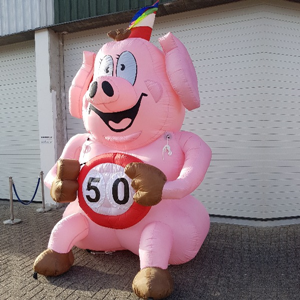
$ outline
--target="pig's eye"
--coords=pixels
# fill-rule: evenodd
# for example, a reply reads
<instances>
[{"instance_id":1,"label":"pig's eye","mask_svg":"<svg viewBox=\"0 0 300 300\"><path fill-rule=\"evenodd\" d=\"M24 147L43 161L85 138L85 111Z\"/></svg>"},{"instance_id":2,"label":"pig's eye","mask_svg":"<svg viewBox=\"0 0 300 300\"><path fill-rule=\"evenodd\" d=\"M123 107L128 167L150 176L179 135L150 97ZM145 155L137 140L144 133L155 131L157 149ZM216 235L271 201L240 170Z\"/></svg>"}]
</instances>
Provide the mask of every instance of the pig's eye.
<instances>
[{"instance_id":1,"label":"pig's eye","mask_svg":"<svg viewBox=\"0 0 300 300\"><path fill-rule=\"evenodd\" d=\"M122 78L126 80L133 85L135 84L137 73L137 66L135 58L131 52L127 51L125 51L119 56L117 64L116 72L116 76Z\"/></svg>"},{"instance_id":2,"label":"pig's eye","mask_svg":"<svg viewBox=\"0 0 300 300\"><path fill-rule=\"evenodd\" d=\"M107 55L101 60L100 61L100 65L98 65L98 71L96 67L95 70L95 74L97 77L102 76L112 76L113 74L113 59L111 56Z\"/></svg>"}]
</instances>

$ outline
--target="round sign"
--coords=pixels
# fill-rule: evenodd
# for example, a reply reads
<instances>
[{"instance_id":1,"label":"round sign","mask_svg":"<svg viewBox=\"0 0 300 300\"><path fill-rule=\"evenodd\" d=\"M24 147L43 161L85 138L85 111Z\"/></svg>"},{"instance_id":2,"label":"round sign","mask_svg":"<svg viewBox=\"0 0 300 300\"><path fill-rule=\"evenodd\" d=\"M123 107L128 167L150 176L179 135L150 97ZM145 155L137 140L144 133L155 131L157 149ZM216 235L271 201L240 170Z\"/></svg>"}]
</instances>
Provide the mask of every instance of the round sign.
<instances>
[{"instance_id":1,"label":"round sign","mask_svg":"<svg viewBox=\"0 0 300 300\"><path fill-rule=\"evenodd\" d=\"M143 206L133 201L133 196L135 191L131 186L131 179L125 174L124 169L127 164L133 162L143 162L137 158L126 154L116 153L110 153L98 156L86 163L82 168L78 177L79 187L78 193L79 205L92 221L102 226L117 229L123 229L134 225L144 218L149 211L150 207Z\"/></svg>"}]
</instances>

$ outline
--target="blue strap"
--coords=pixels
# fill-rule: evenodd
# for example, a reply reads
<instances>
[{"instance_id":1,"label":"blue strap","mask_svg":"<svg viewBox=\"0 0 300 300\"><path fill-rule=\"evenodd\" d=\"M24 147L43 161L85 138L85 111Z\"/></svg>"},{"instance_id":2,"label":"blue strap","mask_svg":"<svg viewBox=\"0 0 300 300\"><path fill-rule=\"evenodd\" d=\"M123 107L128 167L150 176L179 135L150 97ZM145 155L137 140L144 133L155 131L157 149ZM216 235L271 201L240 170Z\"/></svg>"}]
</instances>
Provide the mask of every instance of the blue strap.
<instances>
[{"instance_id":1,"label":"blue strap","mask_svg":"<svg viewBox=\"0 0 300 300\"><path fill-rule=\"evenodd\" d=\"M13 181L13 188L16 196L19 202L23 204L23 205L27 205L31 204L35 197L39 186L40 180L40 178L38 178L38 180L36 188L33 196L31 200L26 202L22 201L19 197L16 190L14 183Z\"/></svg>"}]
</instances>

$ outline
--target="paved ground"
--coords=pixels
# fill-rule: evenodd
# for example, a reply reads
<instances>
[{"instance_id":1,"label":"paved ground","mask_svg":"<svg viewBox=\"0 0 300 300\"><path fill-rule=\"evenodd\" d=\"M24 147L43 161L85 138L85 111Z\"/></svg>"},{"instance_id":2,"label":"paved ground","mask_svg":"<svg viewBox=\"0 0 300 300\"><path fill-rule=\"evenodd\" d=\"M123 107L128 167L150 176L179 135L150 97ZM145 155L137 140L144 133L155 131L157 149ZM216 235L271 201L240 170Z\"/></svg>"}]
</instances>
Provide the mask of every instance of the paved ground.
<instances>
[{"instance_id":1,"label":"paved ground","mask_svg":"<svg viewBox=\"0 0 300 300\"><path fill-rule=\"evenodd\" d=\"M271 227L259 227L212 223L210 232L204 244L196 258L189 263L179 266L171 266L170 270L175 282L175 290L168 300L211 300L242 300L247 299L256 300L287 300L300 299L300 225L295 225ZM46 278L40 275L37 281L33 279L32 265L36 256L46 248L50 233L56 222L61 218L62 210L56 210L45 213L37 213L36 209L42 205L36 204L25 206L18 203L14 203L15 218L22 219L22 223L14 225L4 225L2 221L10 219L9 202L0 200L0 215L2 220L0 225L0 300L11 299L98 299L111 300L138 299L131 289L131 282L139 268L138 257L127 251L115 253L111 255L105 254L92 255L86 251L74 248L75 264L68 273L55 278Z\"/></svg>"}]
</instances>

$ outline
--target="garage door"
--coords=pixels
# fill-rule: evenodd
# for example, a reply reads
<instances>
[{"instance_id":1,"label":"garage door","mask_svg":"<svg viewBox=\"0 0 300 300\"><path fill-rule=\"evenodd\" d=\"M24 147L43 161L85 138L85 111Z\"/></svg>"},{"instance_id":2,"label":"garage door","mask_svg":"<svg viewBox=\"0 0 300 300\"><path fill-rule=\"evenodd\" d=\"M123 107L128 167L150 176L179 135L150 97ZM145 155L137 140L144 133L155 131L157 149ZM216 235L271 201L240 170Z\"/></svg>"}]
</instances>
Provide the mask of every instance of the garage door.
<instances>
[{"instance_id":1,"label":"garage door","mask_svg":"<svg viewBox=\"0 0 300 300\"><path fill-rule=\"evenodd\" d=\"M198 134L209 144L213 152L213 159L205 180L194 194L205 204L211 214L216 215L262 219L300 216L300 162L299 120L300 101L299 80L300 58L299 54L300 26L299 22L300 10L296 4L277 1L264 4L254 1L244 1L228 5L182 13L165 17L157 18L151 40L158 46L157 38L171 31L185 44L190 53L197 71L202 107L186 114L184 129ZM96 51L109 40L106 36L107 28L66 35L65 40L65 86L68 88L81 63L82 50ZM68 116L68 137L84 130L81 121Z\"/></svg>"},{"instance_id":2,"label":"garage door","mask_svg":"<svg viewBox=\"0 0 300 300\"><path fill-rule=\"evenodd\" d=\"M0 149L1 170L0 175L0 198L5 199L9 199L9 176L13 177L18 192L20 197L25 200L30 200L34 192L39 175L40 169L38 116L36 94L35 58L34 41L29 41L22 43L14 44L0 47L0 93L1 97L0 102L0 138L1 142ZM40 191L36 198L39 202L41 198Z\"/></svg>"}]
</instances>

